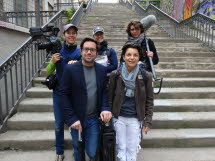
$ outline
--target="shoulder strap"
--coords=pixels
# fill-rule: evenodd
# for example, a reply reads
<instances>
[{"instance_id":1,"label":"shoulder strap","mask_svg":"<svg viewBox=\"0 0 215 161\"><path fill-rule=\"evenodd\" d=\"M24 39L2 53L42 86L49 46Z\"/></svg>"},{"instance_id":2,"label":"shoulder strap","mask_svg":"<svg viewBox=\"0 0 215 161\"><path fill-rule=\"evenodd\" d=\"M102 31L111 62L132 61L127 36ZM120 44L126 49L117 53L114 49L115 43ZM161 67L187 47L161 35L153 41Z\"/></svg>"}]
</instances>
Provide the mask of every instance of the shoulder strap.
<instances>
[{"instance_id":1,"label":"shoulder strap","mask_svg":"<svg viewBox=\"0 0 215 161\"><path fill-rule=\"evenodd\" d=\"M147 75L145 69L144 70L141 66L139 69L140 69L141 75L142 75L145 86L147 85Z\"/></svg>"},{"instance_id":2,"label":"shoulder strap","mask_svg":"<svg viewBox=\"0 0 215 161\"><path fill-rule=\"evenodd\" d=\"M106 55L108 56L106 57L110 57L110 53L111 47L107 47L107 49L102 53Z\"/></svg>"}]
</instances>

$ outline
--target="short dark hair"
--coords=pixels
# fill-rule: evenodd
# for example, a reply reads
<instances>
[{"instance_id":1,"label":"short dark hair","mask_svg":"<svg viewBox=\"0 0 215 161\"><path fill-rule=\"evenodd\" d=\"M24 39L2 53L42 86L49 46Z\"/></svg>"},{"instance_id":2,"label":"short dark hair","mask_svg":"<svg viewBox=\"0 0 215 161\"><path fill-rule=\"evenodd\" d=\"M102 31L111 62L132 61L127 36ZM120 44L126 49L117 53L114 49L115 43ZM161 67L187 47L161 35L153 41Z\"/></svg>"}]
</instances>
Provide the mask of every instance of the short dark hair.
<instances>
[{"instance_id":1,"label":"short dark hair","mask_svg":"<svg viewBox=\"0 0 215 161\"><path fill-rule=\"evenodd\" d=\"M140 46L136 43L132 42L129 42L125 44L122 48L122 56L124 56L128 48L138 49L137 50L139 54L139 57L141 57L142 50Z\"/></svg>"},{"instance_id":2,"label":"short dark hair","mask_svg":"<svg viewBox=\"0 0 215 161\"><path fill-rule=\"evenodd\" d=\"M98 52L98 45L97 41L91 38L87 38L89 37L85 38L84 38L81 43L80 46L81 50L82 50L85 42L94 42L96 45L96 49Z\"/></svg>"},{"instance_id":3,"label":"short dark hair","mask_svg":"<svg viewBox=\"0 0 215 161\"><path fill-rule=\"evenodd\" d=\"M144 28L142 23L140 21L136 21L132 20L133 21L130 21L127 27L126 31L128 35L128 36L132 36L130 30L131 26L134 26L136 30L138 27L141 31L142 34L144 32Z\"/></svg>"}]
</instances>

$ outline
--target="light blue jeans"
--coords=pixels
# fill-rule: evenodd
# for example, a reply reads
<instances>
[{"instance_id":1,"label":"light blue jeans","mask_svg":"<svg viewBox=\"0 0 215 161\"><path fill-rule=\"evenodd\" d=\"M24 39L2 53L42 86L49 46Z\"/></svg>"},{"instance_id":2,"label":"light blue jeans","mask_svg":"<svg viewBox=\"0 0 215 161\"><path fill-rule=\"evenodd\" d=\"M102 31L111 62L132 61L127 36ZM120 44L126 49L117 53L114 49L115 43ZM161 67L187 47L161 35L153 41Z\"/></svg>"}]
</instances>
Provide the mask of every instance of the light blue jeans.
<instances>
[{"instance_id":1,"label":"light blue jeans","mask_svg":"<svg viewBox=\"0 0 215 161\"><path fill-rule=\"evenodd\" d=\"M89 117L85 119L84 120L82 124L82 130L83 128L82 134L82 138L85 149L86 154L88 155L90 159L91 159L95 158L98 145L100 130L99 125L99 121L97 116L92 116L94 117ZM75 161L79 161L78 158L78 130L74 129L71 129L72 141L72 143L74 151L74 157Z\"/></svg>"}]
</instances>

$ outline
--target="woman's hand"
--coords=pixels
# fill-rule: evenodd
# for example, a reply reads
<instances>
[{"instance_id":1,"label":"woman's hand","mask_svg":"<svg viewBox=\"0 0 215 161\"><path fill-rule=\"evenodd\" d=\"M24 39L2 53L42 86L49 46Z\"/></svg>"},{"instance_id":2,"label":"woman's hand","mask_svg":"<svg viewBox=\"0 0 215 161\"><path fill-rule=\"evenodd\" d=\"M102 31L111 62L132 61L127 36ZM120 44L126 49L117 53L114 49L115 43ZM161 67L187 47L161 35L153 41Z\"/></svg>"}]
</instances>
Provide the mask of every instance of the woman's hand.
<instances>
[{"instance_id":1,"label":"woman's hand","mask_svg":"<svg viewBox=\"0 0 215 161\"><path fill-rule=\"evenodd\" d=\"M153 57L153 54L155 54L151 51L146 51L148 57Z\"/></svg>"},{"instance_id":2,"label":"woman's hand","mask_svg":"<svg viewBox=\"0 0 215 161\"><path fill-rule=\"evenodd\" d=\"M52 59L51 60L54 65L57 61L61 60L60 59L60 53L56 53L52 55Z\"/></svg>"},{"instance_id":3,"label":"woman's hand","mask_svg":"<svg viewBox=\"0 0 215 161\"><path fill-rule=\"evenodd\" d=\"M77 62L77 60L72 60L67 63L69 64L73 64Z\"/></svg>"},{"instance_id":4,"label":"woman's hand","mask_svg":"<svg viewBox=\"0 0 215 161\"><path fill-rule=\"evenodd\" d=\"M147 132L150 131L150 127L146 126L144 126L143 130L145 134L149 133Z\"/></svg>"}]
</instances>

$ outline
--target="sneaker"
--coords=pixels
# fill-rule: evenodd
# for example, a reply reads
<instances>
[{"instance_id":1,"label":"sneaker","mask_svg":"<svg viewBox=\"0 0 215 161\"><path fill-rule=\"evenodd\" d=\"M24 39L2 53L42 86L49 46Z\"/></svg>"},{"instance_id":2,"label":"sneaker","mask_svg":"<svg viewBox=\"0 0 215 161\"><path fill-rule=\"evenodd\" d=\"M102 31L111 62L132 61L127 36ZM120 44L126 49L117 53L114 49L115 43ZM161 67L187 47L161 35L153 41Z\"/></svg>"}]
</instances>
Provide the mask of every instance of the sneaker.
<instances>
[{"instance_id":1,"label":"sneaker","mask_svg":"<svg viewBox=\"0 0 215 161\"><path fill-rule=\"evenodd\" d=\"M64 155L56 155L56 157L55 161L63 161L65 157Z\"/></svg>"}]
</instances>

